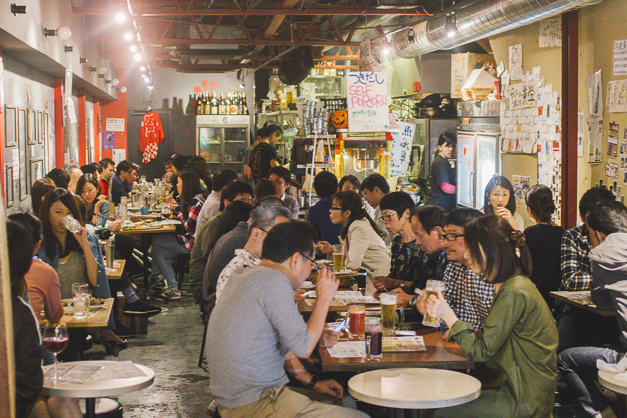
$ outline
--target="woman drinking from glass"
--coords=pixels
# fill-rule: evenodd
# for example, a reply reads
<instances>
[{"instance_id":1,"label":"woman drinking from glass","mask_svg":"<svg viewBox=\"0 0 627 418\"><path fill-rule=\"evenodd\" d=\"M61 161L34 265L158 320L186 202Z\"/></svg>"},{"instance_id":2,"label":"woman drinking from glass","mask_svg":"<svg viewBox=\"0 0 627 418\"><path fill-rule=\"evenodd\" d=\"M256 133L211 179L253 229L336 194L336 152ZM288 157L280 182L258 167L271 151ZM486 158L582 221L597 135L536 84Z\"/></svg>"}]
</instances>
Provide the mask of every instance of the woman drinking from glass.
<instances>
[{"instance_id":1,"label":"woman drinking from glass","mask_svg":"<svg viewBox=\"0 0 627 418\"><path fill-rule=\"evenodd\" d=\"M556 366L557 332L550 310L534 284L529 279L531 272L531 260L522 232L515 230L504 218L497 216L486 216L473 221L465 227L464 237L467 247L464 257L474 274L484 274L489 282L494 285L496 292L491 309L482 328L476 334L469 323L459 320L440 292L430 296L427 302L427 312L434 317L442 319L449 328L448 339L454 340L476 362L484 363L484 371L479 378L482 384L481 393L478 399L466 404L436 411L435 417L550 417L553 408L557 374Z\"/></svg>"},{"instance_id":2,"label":"woman drinking from glass","mask_svg":"<svg viewBox=\"0 0 627 418\"><path fill-rule=\"evenodd\" d=\"M100 187L95 177L91 174L85 174L79 178L76 188L76 194L82 197L86 204L86 223L99 227L105 226L107 220L109 215L110 205L106 196L100 194Z\"/></svg>"}]
</instances>

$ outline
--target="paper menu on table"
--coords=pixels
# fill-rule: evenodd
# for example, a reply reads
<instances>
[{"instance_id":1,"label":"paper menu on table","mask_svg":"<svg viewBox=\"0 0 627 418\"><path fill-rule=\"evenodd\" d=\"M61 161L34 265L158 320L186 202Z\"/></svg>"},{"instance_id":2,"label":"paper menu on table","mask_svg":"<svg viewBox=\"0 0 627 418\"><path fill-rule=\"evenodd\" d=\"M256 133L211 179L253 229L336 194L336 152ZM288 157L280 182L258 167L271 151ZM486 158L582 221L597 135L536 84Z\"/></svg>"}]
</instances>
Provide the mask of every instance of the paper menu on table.
<instances>
[{"instance_id":1,"label":"paper menu on table","mask_svg":"<svg viewBox=\"0 0 627 418\"><path fill-rule=\"evenodd\" d=\"M339 341L336 345L332 347L327 349L329 354L332 357L339 358L366 357L365 349L365 345L364 341Z\"/></svg>"},{"instance_id":2,"label":"paper menu on table","mask_svg":"<svg viewBox=\"0 0 627 418\"><path fill-rule=\"evenodd\" d=\"M59 379L67 383L78 384L82 384L89 380L92 375L98 371L102 366L98 365L78 364L67 364L61 363L57 365L58 369L58 375ZM49 367L45 372L45 379L54 379L54 367Z\"/></svg>"},{"instance_id":3,"label":"paper menu on table","mask_svg":"<svg viewBox=\"0 0 627 418\"><path fill-rule=\"evenodd\" d=\"M380 303L377 299L371 296L363 296L360 291L336 291L335 299L342 302L346 304L353 303Z\"/></svg>"},{"instance_id":4,"label":"paper menu on table","mask_svg":"<svg viewBox=\"0 0 627 418\"><path fill-rule=\"evenodd\" d=\"M407 352L426 351L426 347L422 336L401 336L399 337L384 337L382 343L382 348L384 352Z\"/></svg>"},{"instance_id":5,"label":"paper menu on table","mask_svg":"<svg viewBox=\"0 0 627 418\"><path fill-rule=\"evenodd\" d=\"M92 375L90 380L102 380L119 379L139 377L143 377L147 375L141 370L131 361L124 361L120 362L107 363L106 365L98 370Z\"/></svg>"}]
</instances>

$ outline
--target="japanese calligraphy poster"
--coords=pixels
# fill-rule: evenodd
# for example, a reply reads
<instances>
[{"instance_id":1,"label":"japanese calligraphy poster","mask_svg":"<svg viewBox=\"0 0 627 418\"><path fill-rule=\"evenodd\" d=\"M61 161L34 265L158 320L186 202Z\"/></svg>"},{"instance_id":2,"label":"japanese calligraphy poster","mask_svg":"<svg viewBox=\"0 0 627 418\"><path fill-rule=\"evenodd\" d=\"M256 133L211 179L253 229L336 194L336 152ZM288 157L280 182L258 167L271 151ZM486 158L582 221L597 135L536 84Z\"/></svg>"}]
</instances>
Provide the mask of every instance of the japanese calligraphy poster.
<instances>
[{"instance_id":1,"label":"japanese calligraphy poster","mask_svg":"<svg viewBox=\"0 0 627 418\"><path fill-rule=\"evenodd\" d=\"M509 69L511 76L511 80L521 80L523 75L522 64L523 55L522 50L522 44L516 44L518 45L509 46Z\"/></svg>"},{"instance_id":2,"label":"japanese calligraphy poster","mask_svg":"<svg viewBox=\"0 0 627 418\"><path fill-rule=\"evenodd\" d=\"M546 19L540 22L539 39L539 44L540 48L553 47L562 47L562 23L561 19Z\"/></svg>"},{"instance_id":3,"label":"japanese calligraphy poster","mask_svg":"<svg viewBox=\"0 0 627 418\"><path fill-rule=\"evenodd\" d=\"M510 86L510 109L514 110L519 109L533 107L537 107L537 96L536 87L537 83L521 83Z\"/></svg>"},{"instance_id":4,"label":"japanese calligraphy poster","mask_svg":"<svg viewBox=\"0 0 627 418\"><path fill-rule=\"evenodd\" d=\"M608 112L613 113L623 113L627 112L627 80L617 80L608 82L608 89L607 100Z\"/></svg>"},{"instance_id":5,"label":"japanese calligraphy poster","mask_svg":"<svg viewBox=\"0 0 627 418\"><path fill-rule=\"evenodd\" d=\"M627 40L614 41L614 58L613 75L627 75Z\"/></svg>"},{"instance_id":6,"label":"japanese calligraphy poster","mask_svg":"<svg viewBox=\"0 0 627 418\"><path fill-rule=\"evenodd\" d=\"M349 123L349 132L376 132L387 131L389 128L387 75L382 72L350 72L347 78L347 99Z\"/></svg>"},{"instance_id":7,"label":"japanese calligraphy poster","mask_svg":"<svg viewBox=\"0 0 627 418\"><path fill-rule=\"evenodd\" d=\"M609 122L608 139L608 144L607 155L610 157L617 157L619 128L619 125L613 122Z\"/></svg>"},{"instance_id":8,"label":"japanese calligraphy poster","mask_svg":"<svg viewBox=\"0 0 627 418\"><path fill-rule=\"evenodd\" d=\"M406 177L411 151L416 129L416 125L411 123L401 122L397 122L400 129L400 132L393 132L392 135L393 139L390 145L390 152L391 156L390 161L390 176Z\"/></svg>"}]
</instances>

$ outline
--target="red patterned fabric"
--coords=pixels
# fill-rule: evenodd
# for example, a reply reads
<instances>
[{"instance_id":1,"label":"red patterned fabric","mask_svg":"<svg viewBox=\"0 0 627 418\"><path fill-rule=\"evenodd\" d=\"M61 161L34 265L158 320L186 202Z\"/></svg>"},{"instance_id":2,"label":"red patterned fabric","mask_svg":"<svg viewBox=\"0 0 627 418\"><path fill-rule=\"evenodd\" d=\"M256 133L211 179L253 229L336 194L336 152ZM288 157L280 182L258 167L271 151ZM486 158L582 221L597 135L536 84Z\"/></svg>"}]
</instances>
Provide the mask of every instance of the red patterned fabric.
<instances>
[{"instance_id":1,"label":"red patterned fabric","mask_svg":"<svg viewBox=\"0 0 627 418\"><path fill-rule=\"evenodd\" d=\"M146 163L157 157L158 149L158 144L164 140L164 134L159 115L155 111L150 111L143 116L140 129L139 149L144 153L143 155L142 162Z\"/></svg>"}]
</instances>

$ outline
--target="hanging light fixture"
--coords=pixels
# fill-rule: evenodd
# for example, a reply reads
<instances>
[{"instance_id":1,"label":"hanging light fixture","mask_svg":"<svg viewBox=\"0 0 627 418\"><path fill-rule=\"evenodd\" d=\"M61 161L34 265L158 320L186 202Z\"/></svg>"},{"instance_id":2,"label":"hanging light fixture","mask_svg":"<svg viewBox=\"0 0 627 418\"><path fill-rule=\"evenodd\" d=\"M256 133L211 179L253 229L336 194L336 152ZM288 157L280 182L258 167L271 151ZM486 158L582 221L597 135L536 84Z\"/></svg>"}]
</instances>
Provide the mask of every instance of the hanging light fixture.
<instances>
[{"instance_id":1,"label":"hanging light fixture","mask_svg":"<svg viewBox=\"0 0 627 418\"><path fill-rule=\"evenodd\" d=\"M112 86L117 87L119 84L119 80L117 78L113 78L111 81Z\"/></svg>"},{"instance_id":2,"label":"hanging light fixture","mask_svg":"<svg viewBox=\"0 0 627 418\"><path fill-rule=\"evenodd\" d=\"M122 13L119 13L115 15L115 18L118 23L123 23L126 19L126 14Z\"/></svg>"},{"instance_id":3,"label":"hanging light fixture","mask_svg":"<svg viewBox=\"0 0 627 418\"><path fill-rule=\"evenodd\" d=\"M456 18L455 13L456 12L452 11L448 13L447 12L446 17L445 28L447 35L448 38L453 38L457 35Z\"/></svg>"},{"instance_id":4,"label":"hanging light fixture","mask_svg":"<svg viewBox=\"0 0 627 418\"><path fill-rule=\"evenodd\" d=\"M43 28L43 34L45 38L49 37L56 36L61 40L65 41L71 37L72 33L70 28L66 26L60 26L56 29L53 29Z\"/></svg>"}]
</instances>

